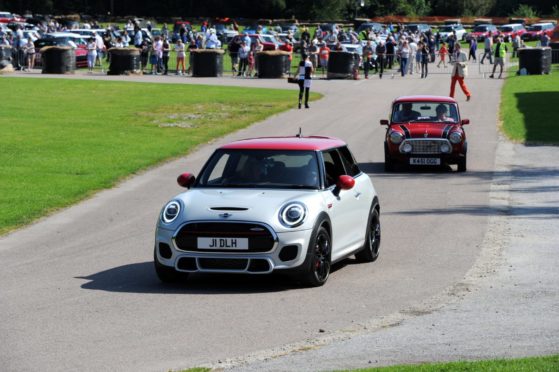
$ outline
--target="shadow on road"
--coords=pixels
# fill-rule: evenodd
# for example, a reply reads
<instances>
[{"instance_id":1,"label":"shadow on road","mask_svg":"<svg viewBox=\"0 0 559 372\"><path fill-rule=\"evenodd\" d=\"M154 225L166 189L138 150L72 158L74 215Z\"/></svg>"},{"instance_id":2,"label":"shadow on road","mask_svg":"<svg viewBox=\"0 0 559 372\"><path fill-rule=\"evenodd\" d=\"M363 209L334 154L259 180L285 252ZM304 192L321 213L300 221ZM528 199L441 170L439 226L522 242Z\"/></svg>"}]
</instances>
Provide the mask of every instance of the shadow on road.
<instances>
[{"instance_id":1,"label":"shadow on road","mask_svg":"<svg viewBox=\"0 0 559 372\"><path fill-rule=\"evenodd\" d=\"M260 293L278 292L299 289L304 289L291 277L284 274L274 273L267 275L221 274L208 274L198 273L190 274L186 282L174 284L165 284L159 281L154 271L153 262L145 262L119 266L87 276L75 278L89 281L80 286L84 289L114 292L135 293L172 294L182 293L196 295L209 295ZM332 273L346 266L358 263L350 258L332 265Z\"/></svg>"}]
</instances>

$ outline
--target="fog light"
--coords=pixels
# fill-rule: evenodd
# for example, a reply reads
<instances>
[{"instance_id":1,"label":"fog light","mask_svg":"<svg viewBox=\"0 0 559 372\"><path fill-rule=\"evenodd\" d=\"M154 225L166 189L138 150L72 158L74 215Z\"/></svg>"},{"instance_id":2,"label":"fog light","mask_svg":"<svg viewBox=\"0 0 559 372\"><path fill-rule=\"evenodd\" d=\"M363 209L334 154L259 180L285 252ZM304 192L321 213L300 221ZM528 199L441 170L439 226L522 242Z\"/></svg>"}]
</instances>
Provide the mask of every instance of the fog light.
<instances>
[{"instance_id":1,"label":"fog light","mask_svg":"<svg viewBox=\"0 0 559 372\"><path fill-rule=\"evenodd\" d=\"M409 153L411 152L413 148L411 144L410 143L406 143L402 146L401 151L404 153Z\"/></svg>"},{"instance_id":2,"label":"fog light","mask_svg":"<svg viewBox=\"0 0 559 372\"><path fill-rule=\"evenodd\" d=\"M449 153L451 152L451 148L447 143L443 143L442 145L441 143L440 149L442 153Z\"/></svg>"}]
</instances>

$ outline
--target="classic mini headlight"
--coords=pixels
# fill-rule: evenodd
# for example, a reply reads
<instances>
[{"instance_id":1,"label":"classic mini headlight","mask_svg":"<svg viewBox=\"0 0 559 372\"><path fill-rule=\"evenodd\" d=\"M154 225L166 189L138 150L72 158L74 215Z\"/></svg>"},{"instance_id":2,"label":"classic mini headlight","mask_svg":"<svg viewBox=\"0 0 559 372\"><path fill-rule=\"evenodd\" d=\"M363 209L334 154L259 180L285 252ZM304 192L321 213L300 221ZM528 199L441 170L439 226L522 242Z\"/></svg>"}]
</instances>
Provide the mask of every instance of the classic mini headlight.
<instances>
[{"instance_id":1,"label":"classic mini headlight","mask_svg":"<svg viewBox=\"0 0 559 372\"><path fill-rule=\"evenodd\" d=\"M394 144L400 144L402 141L404 137L402 133L397 131L391 131L389 135L389 137L390 141Z\"/></svg>"},{"instance_id":2,"label":"classic mini headlight","mask_svg":"<svg viewBox=\"0 0 559 372\"><path fill-rule=\"evenodd\" d=\"M179 202L175 200L168 202L167 204L164 208L161 216L161 220L165 223L167 223L167 224L172 222L176 219L180 212L181 208L181 206Z\"/></svg>"},{"instance_id":3,"label":"classic mini headlight","mask_svg":"<svg viewBox=\"0 0 559 372\"><path fill-rule=\"evenodd\" d=\"M459 132L455 132L457 131L450 133L449 137L448 137L451 143L452 142L453 144L457 144L460 143L462 140L462 134Z\"/></svg>"},{"instance_id":4,"label":"classic mini headlight","mask_svg":"<svg viewBox=\"0 0 559 372\"><path fill-rule=\"evenodd\" d=\"M307 212L305 205L299 202L292 202L285 205L280 211L279 215L279 219L282 224L287 227L295 227L299 226L303 223L306 216Z\"/></svg>"},{"instance_id":5,"label":"classic mini headlight","mask_svg":"<svg viewBox=\"0 0 559 372\"><path fill-rule=\"evenodd\" d=\"M411 144L410 143L406 143L402 146L401 151L404 153L409 153L411 152L413 148Z\"/></svg>"},{"instance_id":6,"label":"classic mini headlight","mask_svg":"<svg viewBox=\"0 0 559 372\"><path fill-rule=\"evenodd\" d=\"M446 143L442 143L440 147L440 151L443 153L449 153L451 152L451 148L449 144L445 142Z\"/></svg>"}]
</instances>

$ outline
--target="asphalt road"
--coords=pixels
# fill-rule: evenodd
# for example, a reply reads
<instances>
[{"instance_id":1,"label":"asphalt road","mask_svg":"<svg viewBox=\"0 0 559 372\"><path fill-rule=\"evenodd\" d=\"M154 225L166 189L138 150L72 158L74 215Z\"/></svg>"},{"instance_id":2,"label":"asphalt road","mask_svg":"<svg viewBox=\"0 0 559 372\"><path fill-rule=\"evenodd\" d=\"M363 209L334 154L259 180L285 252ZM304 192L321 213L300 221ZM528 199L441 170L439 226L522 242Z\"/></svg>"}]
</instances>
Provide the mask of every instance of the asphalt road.
<instances>
[{"instance_id":1,"label":"asphalt road","mask_svg":"<svg viewBox=\"0 0 559 372\"><path fill-rule=\"evenodd\" d=\"M472 76L467 81L474 98L469 102L458 92L462 117L470 119L468 173L431 170L383 173L383 128L378 120L387 117L391 100L403 94L448 94L449 76L432 74L427 80L415 76L353 81L313 81L313 89L326 95L308 110L292 110L202 147L189 156L165 164L134 177L83 202L0 239L0 316L0 364L5 371L112 370L157 371L213 364L260 352L265 357L311 348L326 339L337 340L372 329L393 326L400 313L414 318L449 302L449 293L461 293L462 282L479 260L495 211L488 207L495 180L498 105L501 82ZM324 288L300 289L280 276L260 277L194 275L185 286L168 287L159 283L152 269L153 232L156 219L162 204L181 190L175 183L176 175L187 170L197 172L217 144L243 137L296 134L301 127L304 135L318 134L336 136L347 141L363 169L370 175L380 196L383 233L380 258L374 264L357 264L351 259L339 264ZM295 108L297 91L282 80L194 79L151 77L115 77L110 79L266 86L292 88ZM73 78L102 78L78 76Z\"/></svg>"}]
</instances>

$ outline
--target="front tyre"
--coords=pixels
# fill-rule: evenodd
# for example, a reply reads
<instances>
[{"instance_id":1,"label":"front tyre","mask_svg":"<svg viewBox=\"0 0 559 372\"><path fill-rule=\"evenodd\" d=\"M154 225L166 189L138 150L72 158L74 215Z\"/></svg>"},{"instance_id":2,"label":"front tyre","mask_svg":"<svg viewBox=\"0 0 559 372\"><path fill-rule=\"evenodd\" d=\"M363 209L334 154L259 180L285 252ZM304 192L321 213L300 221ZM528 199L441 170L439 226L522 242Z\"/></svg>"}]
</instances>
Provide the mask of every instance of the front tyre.
<instances>
[{"instance_id":1,"label":"front tyre","mask_svg":"<svg viewBox=\"0 0 559 372\"><path fill-rule=\"evenodd\" d=\"M188 276L188 273L180 272L176 271L174 268L166 266L162 264L158 261L156 253L154 249L154 266L157 276L161 282L166 283L176 283L181 282L186 280Z\"/></svg>"},{"instance_id":2,"label":"front tyre","mask_svg":"<svg viewBox=\"0 0 559 372\"><path fill-rule=\"evenodd\" d=\"M321 226L313 236L309 245L307 256L300 278L303 284L310 287L317 287L325 284L329 276L331 268L331 238L329 233L325 227Z\"/></svg>"},{"instance_id":3,"label":"front tyre","mask_svg":"<svg viewBox=\"0 0 559 372\"><path fill-rule=\"evenodd\" d=\"M466 154L464 157L459 159L457 163L457 171L460 172L466 172L467 168L467 159Z\"/></svg>"},{"instance_id":4,"label":"front tyre","mask_svg":"<svg viewBox=\"0 0 559 372\"><path fill-rule=\"evenodd\" d=\"M373 207L369 216L366 232L365 242L362 250L355 254L357 261L362 262L374 262L378 258L381 239L381 229L379 211L378 209Z\"/></svg>"}]
</instances>

